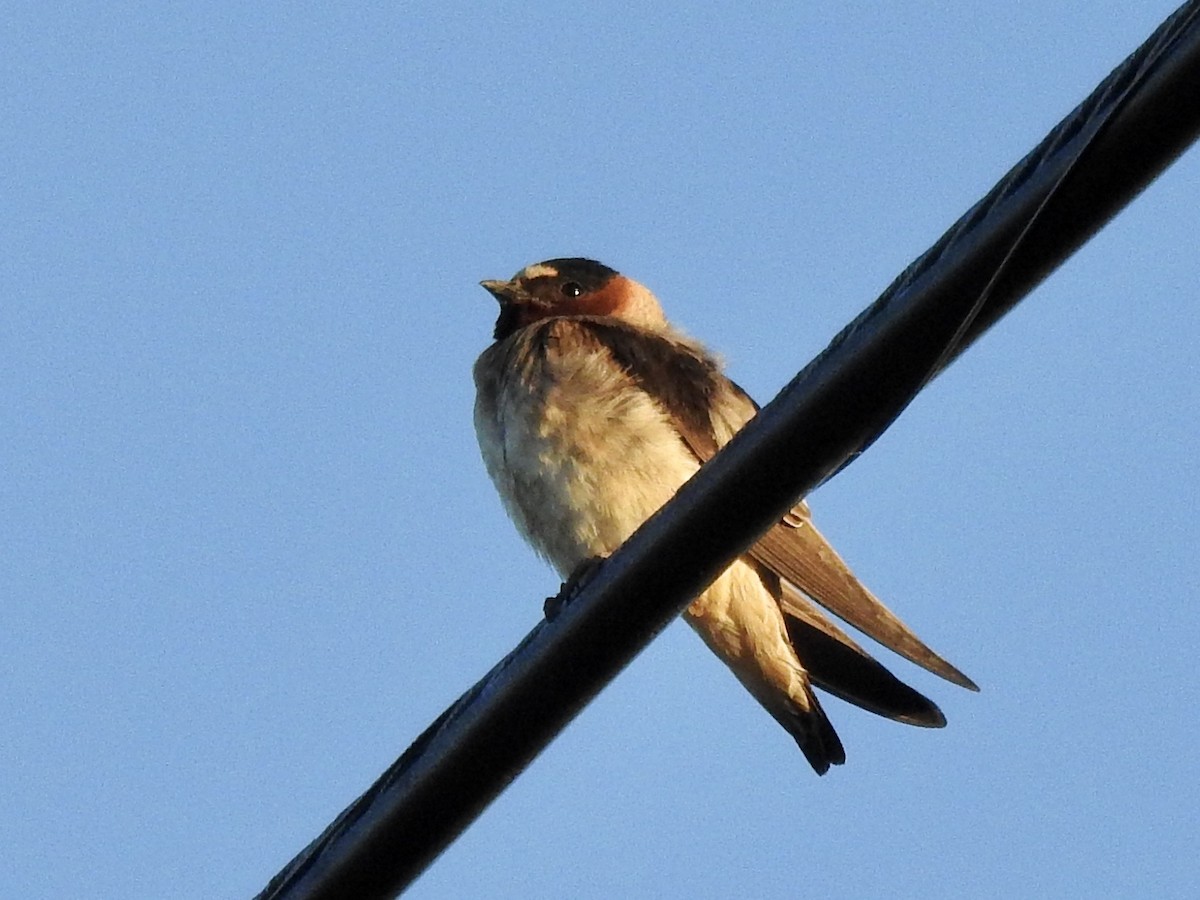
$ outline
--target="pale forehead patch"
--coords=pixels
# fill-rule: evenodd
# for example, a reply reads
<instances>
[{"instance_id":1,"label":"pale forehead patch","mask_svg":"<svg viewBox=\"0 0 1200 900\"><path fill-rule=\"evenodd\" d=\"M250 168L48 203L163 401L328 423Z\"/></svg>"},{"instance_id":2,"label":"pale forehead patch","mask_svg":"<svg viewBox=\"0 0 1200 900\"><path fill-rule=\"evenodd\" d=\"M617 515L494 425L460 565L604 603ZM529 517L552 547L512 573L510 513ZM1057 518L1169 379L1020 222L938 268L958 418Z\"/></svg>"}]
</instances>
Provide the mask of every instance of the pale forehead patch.
<instances>
[{"instance_id":1,"label":"pale forehead patch","mask_svg":"<svg viewBox=\"0 0 1200 900\"><path fill-rule=\"evenodd\" d=\"M519 280L532 279L540 277L556 277L559 273L555 267L542 263L538 263L526 267L519 271L514 277L514 281Z\"/></svg>"}]
</instances>

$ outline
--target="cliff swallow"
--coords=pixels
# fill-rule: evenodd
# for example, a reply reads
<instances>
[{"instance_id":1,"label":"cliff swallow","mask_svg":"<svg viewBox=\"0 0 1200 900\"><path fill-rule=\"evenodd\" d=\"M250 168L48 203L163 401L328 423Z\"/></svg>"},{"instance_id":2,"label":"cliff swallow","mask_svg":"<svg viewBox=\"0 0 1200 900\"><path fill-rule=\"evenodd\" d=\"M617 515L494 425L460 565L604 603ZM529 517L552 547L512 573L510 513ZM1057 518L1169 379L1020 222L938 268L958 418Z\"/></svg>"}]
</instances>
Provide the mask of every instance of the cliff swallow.
<instances>
[{"instance_id":1,"label":"cliff swallow","mask_svg":"<svg viewBox=\"0 0 1200 900\"><path fill-rule=\"evenodd\" d=\"M511 518L525 539L567 579L594 560L609 555L757 412L753 400L724 374L715 356L671 326L650 290L595 260L563 257L528 266L508 281L481 282L501 305L492 343L475 362L475 426L485 465ZM946 721L935 703L897 679L820 610L818 604L902 656L956 684L977 691L974 683L925 644L859 582L813 524L802 502L685 609L684 618L759 703L785 728L820 775L845 760L844 748L813 691L814 686L879 715L917 726L941 727Z\"/></svg>"}]
</instances>

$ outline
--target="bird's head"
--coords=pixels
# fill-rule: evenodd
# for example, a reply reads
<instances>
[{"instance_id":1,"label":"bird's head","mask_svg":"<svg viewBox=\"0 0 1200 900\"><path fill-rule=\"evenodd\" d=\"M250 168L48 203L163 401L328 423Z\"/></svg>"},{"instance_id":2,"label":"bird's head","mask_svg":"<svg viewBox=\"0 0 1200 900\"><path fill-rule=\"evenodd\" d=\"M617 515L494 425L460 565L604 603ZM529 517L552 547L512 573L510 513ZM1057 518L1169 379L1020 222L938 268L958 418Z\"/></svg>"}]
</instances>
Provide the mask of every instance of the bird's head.
<instances>
[{"instance_id":1,"label":"bird's head","mask_svg":"<svg viewBox=\"0 0 1200 900\"><path fill-rule=\"evenodd\" d=\"M604 316L616 318L640 327L655 329L665 327L666 321L658 301L647 288L599 262L583 258L558 258L526 266L508 281L486 280L480 284L499 301L500 309L494 332L494 339L503 340L521 328L546 318L561 316Z\"/></svg>"}]
</instances>

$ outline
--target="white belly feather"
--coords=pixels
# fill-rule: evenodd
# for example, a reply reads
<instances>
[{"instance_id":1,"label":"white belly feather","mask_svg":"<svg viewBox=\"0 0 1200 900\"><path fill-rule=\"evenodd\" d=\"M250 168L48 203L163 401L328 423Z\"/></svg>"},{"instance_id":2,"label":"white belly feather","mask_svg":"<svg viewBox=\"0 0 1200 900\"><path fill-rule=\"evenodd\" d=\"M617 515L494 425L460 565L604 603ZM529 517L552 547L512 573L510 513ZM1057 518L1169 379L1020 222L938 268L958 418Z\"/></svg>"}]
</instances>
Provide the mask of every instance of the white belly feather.
<instances>
[{"instance_id":1,"label":"white belly feather","mask_svg":"<svg viewBox=\"0 0 1200 900\"><path fill-rule=\"evenodd\" d=\"M584 559L613 552L643 521L660 508L699 467L663 411L623 372L603 356L575 354L534 354L520 334L484 353L476 367L477 395L475 422L485 464L513 521L529 541L565 577ZM485 373L496 370L491 353L513 354L502 370L508 377L490 380Z\"/></svg>"}]
</instances>

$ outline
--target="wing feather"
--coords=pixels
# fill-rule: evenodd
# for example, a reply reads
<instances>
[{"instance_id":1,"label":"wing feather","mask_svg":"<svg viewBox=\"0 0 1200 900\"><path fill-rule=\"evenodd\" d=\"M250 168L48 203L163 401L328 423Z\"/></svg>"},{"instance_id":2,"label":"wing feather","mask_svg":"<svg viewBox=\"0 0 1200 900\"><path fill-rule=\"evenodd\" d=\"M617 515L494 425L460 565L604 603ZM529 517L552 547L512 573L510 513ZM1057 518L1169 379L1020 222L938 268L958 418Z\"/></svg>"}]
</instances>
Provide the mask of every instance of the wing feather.
<instances>
[{"instance_id":1,"label":"wing feather","mask_svg":"<svg viewBox=\"0 0 1200 900\"><path fill-rule=\"evenodd\" d=\"M921 641L901 620L863 586L812 523L807 505L801 501L748 552L750 556L798 590L781 592L780 605L788 619L789 635L815 682L825 690L872 711L913 724L936 726L945 722L934 703L898 680L806 599L810 598L865 634L913 662L963 687L978 691L974 682ZM759 409L746 392L722 374L719 363L700 346L678 335L652 332L609 319L582 317L580 323L665 411L683 441L703 464L741 428Z\"/></svg>"}]
</instances>

